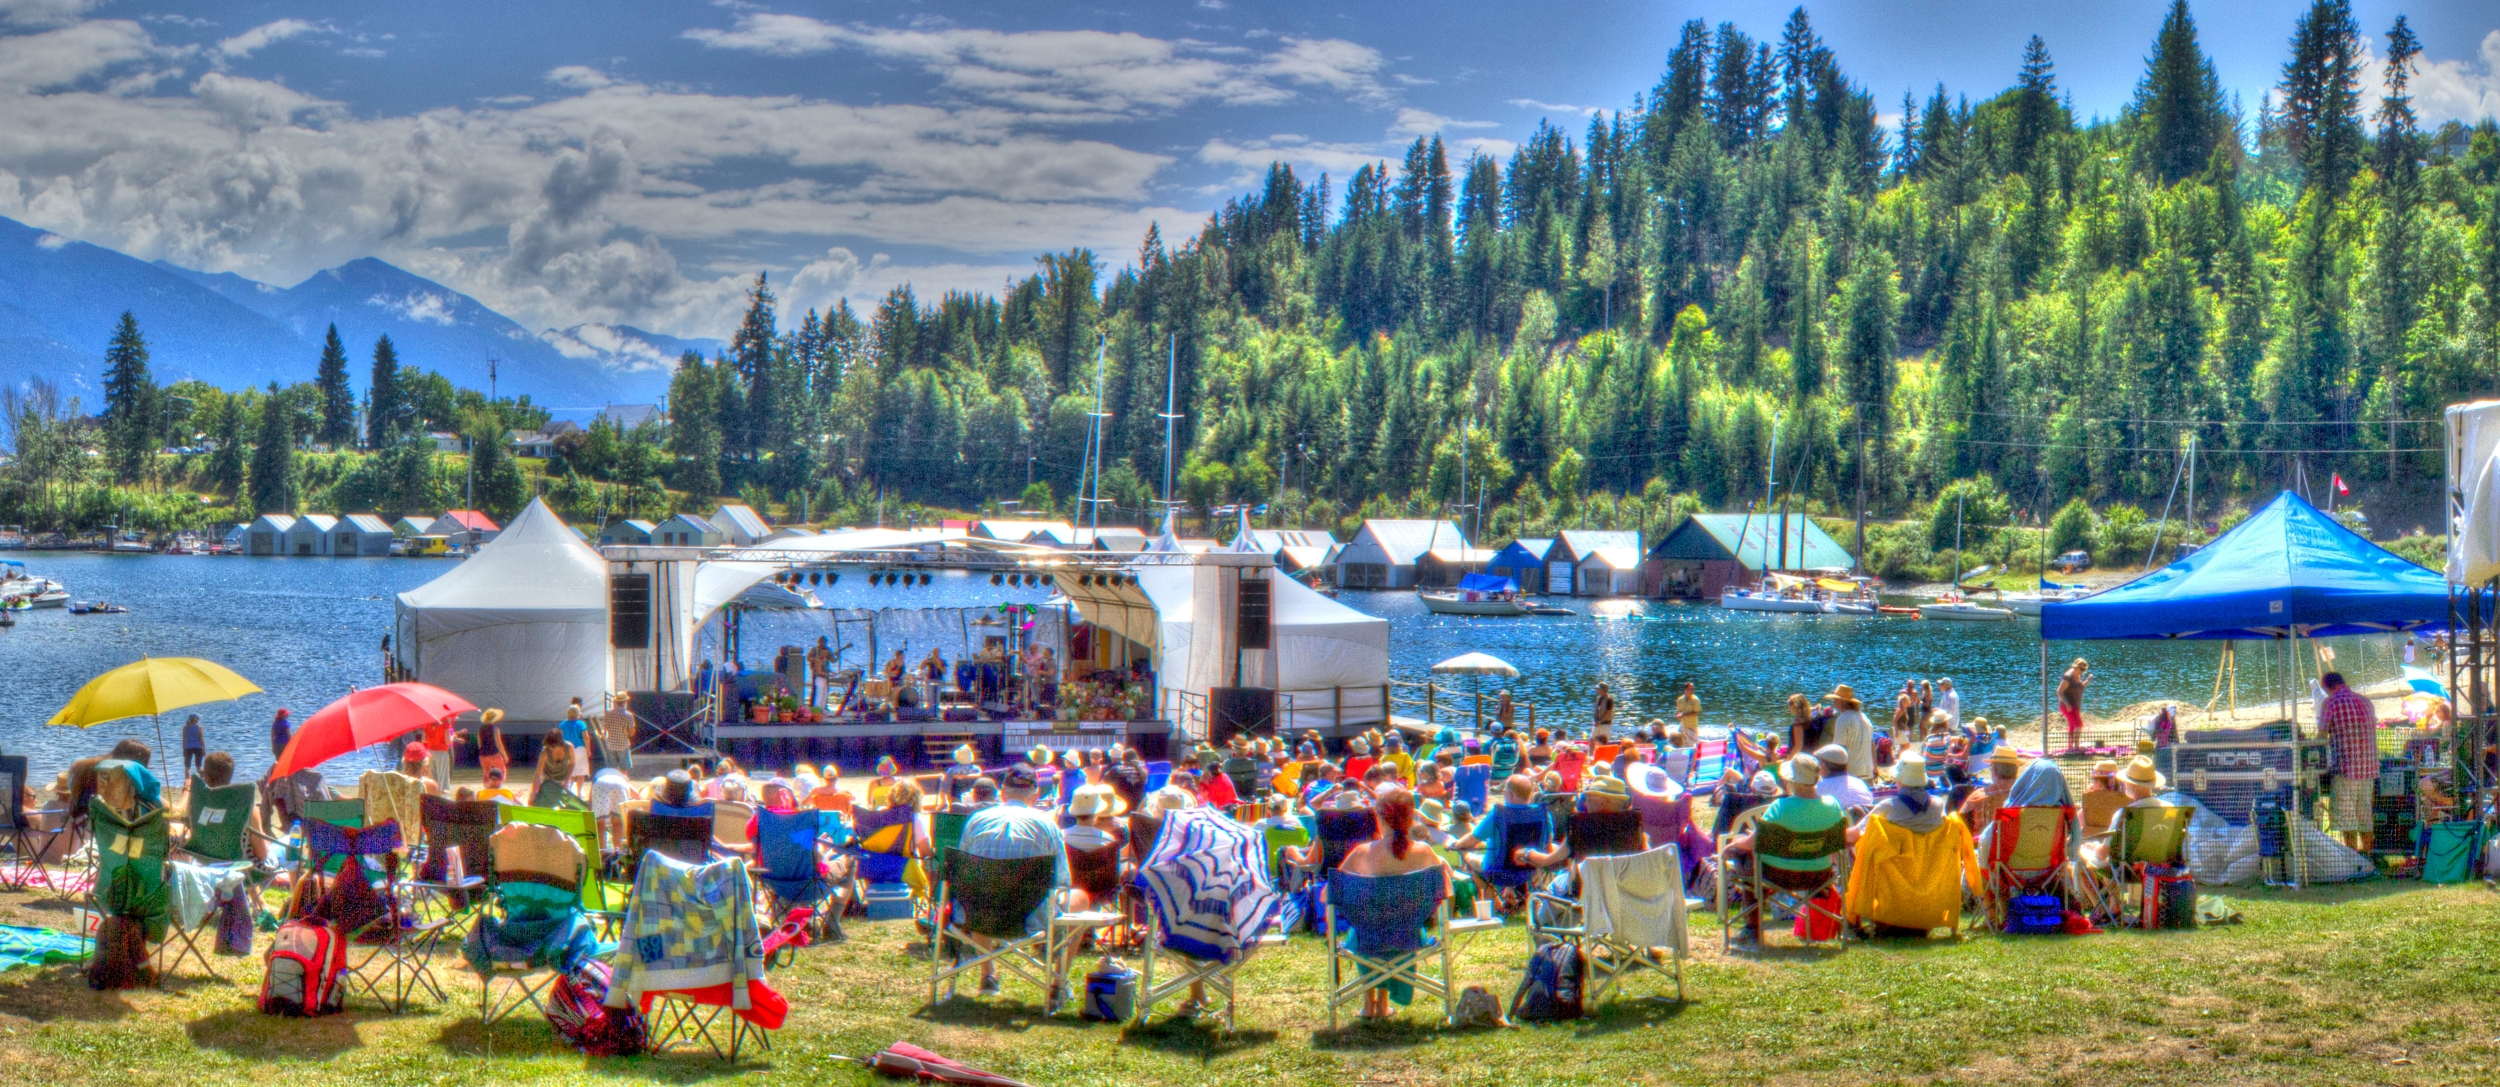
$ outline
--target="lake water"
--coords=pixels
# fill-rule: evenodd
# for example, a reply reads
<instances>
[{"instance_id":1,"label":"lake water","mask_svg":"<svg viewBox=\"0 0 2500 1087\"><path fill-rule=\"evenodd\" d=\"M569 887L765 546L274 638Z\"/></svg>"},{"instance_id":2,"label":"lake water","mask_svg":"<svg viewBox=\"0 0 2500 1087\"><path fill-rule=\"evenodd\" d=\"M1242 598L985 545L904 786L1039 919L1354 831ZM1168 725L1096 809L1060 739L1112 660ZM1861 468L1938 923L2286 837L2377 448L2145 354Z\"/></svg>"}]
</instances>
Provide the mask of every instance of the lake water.
<instances>
[{"instance_id":1,"label":"lake water","mask_svg":"<svg viewBox=\"0 0 2500 1087\"><path fill-rule=\"evenodd\" d=\"M129 615L75 616L59 610L25 612L0 643L0 751L27 755L44 775L129 735L155 741L148 718L80 731L43 724L89 677L144 655L209 657L236 670L267 690L237 702L199 707L213 747L233 751L241 773L256 774L269 764L266 723L280 705L302 718L355 687L380 683L380 640L390 627L393 597L452 568L447 560L121 556L17 551L33 573L64 581L78 600L108 599L132 606ZM1619 697L1618 724L1668 716L1679 683L1695 682L1710 723L1783 720L1785 696L1850 683L1880 716L1905 677L1952 677L1963 693L1965 712L2028 722L2038 713L2040 645L2033 622L1965 623L1725 612L1715 607L1647 601L1560 600L1581 615L1484 620L1430 615L1411 593L1347 592L1341 602L1391 621L1392 678L1422 682L1431 663L1468 651L1486 651L1520 668L1514 698L1537 703L1540 723L1586 723L1594 682L1608 680ZM2096 680L2088 703L2095 713L2161 697L2202 705L2212 691L2218 643L2146 641L2051 645L2053 668L2079 654L2092 658ZM816 591L829 607L974 607L1041 602L1047 591L989 585L986 577L942 572L929 587L873 586L856 570ZM814 614L754 613L742 634L749 662L765 662L778 644L809 644L828 627ZM2397 676L2401 637L2339 639L2341 668L2364 683ZM2245 644L2238 686L2243 704L2265 701L2277 688L2263 645ZM1456 676L1444 686L1464 693L1472 681ZM177 747L180 714L164 722ZM381 757L370 752L350 757L361 765Z\"/></svg>"}]
</instances>

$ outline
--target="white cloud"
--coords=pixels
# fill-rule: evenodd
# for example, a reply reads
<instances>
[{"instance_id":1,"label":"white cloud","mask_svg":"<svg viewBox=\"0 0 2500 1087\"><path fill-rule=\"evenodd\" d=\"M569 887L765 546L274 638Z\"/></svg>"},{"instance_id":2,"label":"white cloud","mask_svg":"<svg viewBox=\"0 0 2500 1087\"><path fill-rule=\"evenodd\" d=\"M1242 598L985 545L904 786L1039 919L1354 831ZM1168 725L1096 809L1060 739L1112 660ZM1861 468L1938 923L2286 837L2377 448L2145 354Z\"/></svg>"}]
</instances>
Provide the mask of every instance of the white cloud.
<instances>
[{"instance_id":1,"label":"white cloud","mask_svg":"<svg viewBox=\"0 0 2500 1087\"><path fill-rule=\"evenodd\" d=\"M215 48L221 56L232 59L246 57L271 44L309 34L326 32L327 28L301 19L287 18L264 24L220 41Z\"/></svg>"},{"instance_id":2,"label":"white cloud","mask_svg":"<svg viewBox=\"0 0 2500 1087\"><path fill-rule=\"evenodd\" d=\"M457 319L451 310L449 299L445 296L429 292L418 291L399 298L376 295L365 300L367 305L386 310L408 320L445 325L452 325Z\"/></svg>"},{"instance_id":3,"label":"white cloud","mask_svg":"<svg viewBox=\"0 0 2500 1087\"><path fill-rule=\"evenodd\" d=\"M1603 107L1587 106L1546 102L1529 98L1517 98L1507 100L1507 104L1521 108L1550 113L1576 113L1586 116L1593 116L1603 112Z\"/></svg>"},{"instance_id":4,"label":"white cloud","mask_svg":"<svg viewBox=\"0 0 2500 1087\"><path fill-rule=\"evenodd\" d=\"M650 373L672 371L678 359L651 342L612 325L589 323L562 330L547 330L538 336L567 358L598 360L613 373Z\"/></svg>"},{"instance_id":5,"label":"white cloud","mask_svg":"<svg viewBox=\"0 0 2500 1087\"><path fill-rule=\"evenodd\" d=\"M2482 39L2479 49L2480 71L2472 61L2462 59L2433 61L2421 65L2413 81L2414 106L2428 128L2452 119L2469 124L2485 119L2500 118L2500 30L2493 30Z\"/></svg>"},{"instance_id":6,"label":"white cloud","mask_svg":"<svg viewBox=\"0 0 2500 1087\"><path fill-rule=\"evenodd\" d=\"M72 239L54 233L44 233L37 240L38 247L47 250L59 250L72 243Z\"/></svg>"},{"instance_id":7,"label":"white cloud","mask_svg":"<svg viewBox=\"0 0 2500 1087\"><path fill-rule=\"evenodd\" d=\"M1496 121L1461 121L1439 114L1407 106L1398 111L1396 120L1389 129L1390 135L1412 137L1442 133L1452 129L1498 128Z\"/></svg>"},{"instance_id":8,"label":"white cloud","mask_svg":"<svg viewBox=\"0 0 2500 1087\"><path fill-rule=\"evenodd\" d=\"M596 69L580 65L566 65L550 70L545 77L546 81L574 90L593 90L613 85L615 81Z\"/></svg>"},{"instance_id":9,"label":"white cloud","mask_svg":"<svg viewBox=\"0 0 2500 1087\"><path fill-rule=\"evenodd\" d=\"M0 0L0 21L16 25L44 27L63 25L72 22L98 4L101 0Z\"/></svg>"},{"instance_id":10,"label":"white cloud","mask_svg":"<svg viewBox=\"0 0 2500 1087\"><path fill-rule=\"evenodd\" d=\"M71 85L117 64L150 56L155 50L150 36L138 23L120 20L81 22L37 34L0 37L0 90L44 90Z\"/></svg>"},{"instance_id":11,"label":"white cloud","mask_svg":"<svg viewBox=\"0 0 2500 1087\"><path fill-rule=\"evenodd\" d=\"M1337 39L1283 39L1280 50L1235 60L1241 49L1097 31L1036 31L1012 33L981 29L902 29L844 26L795 15L747 12L729 30L702 28L684 35L709 47L792 57L848 48L920 66L961 96L1037 114L1082 117L1169 109L1200 101L1234 104L1277 104L1292 100L1297 87L1322 88L1366 101L1386 100L1378 78L1384 59L1369 47Z\"/></svg>"}]
</instances>

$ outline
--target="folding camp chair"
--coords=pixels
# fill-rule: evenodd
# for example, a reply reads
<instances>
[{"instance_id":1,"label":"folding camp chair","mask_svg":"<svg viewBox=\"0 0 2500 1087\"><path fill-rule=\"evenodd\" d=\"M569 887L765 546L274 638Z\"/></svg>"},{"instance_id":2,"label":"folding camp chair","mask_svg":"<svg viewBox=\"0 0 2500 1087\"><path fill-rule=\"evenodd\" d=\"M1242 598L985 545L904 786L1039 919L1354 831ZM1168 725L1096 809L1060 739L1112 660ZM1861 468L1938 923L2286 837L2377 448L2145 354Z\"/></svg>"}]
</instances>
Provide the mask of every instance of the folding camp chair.
<instances>
[{"instance_id":1,"label":"folding camp chair","mask_svg":"<svg viewBox=\"0 0 2500 1087\"><path fill-rule=\"evenodd\" d=\"M1562 748L1555 754L1551 768L1561 779L1563 791L1578 792L1583 775L1588 767L1588 757L1580 748L1567 746Z\"/></svg>"},{"instance_id":2,"label":"folding camp chair","mask_svg":"<svg viewBox=\"0 0 2500 1087\"><path fill-rule=\"evenodd\" d=\"M24 892L39 884L57 895L68 896L67 882L55 878L47 862L57 861L75 849L78 837L66 808L29 810L21 807L28 771L27 756L0 756L0 787L7 791L0 799L0 842L9 848L7 865L0 867L0 889Z\"/></svg>"},{"instance_id":3,"label":"folding camp chair","mask_svg":"<svg viewBox=\"0 0 2500 1087\"><path fill-rule=\"evenodd\" d=\"M166 881L170 848L169 828L162 808L143 808L125 819L99 798L88 799L88 821L95 839L87 908L96 915L118 917L139 922L153 950L147 958L158 986L188 951L212 977L217 975L186 931L180 939L168 941L169 931L181 932L180 926L170 924L170 896ZM159 966L156 960L172 947L173 961Z\"/></svg>"},{"instance_id":4,"label":"folding camp chair","mask_svg":"<svg viewBox=\"0 0 2500 1087\"><path fill-rule=\"evenodd\" d=\"M430 905L438 919L457 921L465 918L484 901L479 891L484 887L490 836L501 823L500 805L491 800L458 801L428 794L419 800L424 846L414 877L408 882L420 905ZM454 880L450 865L452 851L459 852L460 876Z\"/></svg>"},{"instance_id":5,"label":"folding camp chair","mask_svg":"<svg viewBox=\"0 0 2500 1087\"><path fill-rule=\"evenodd\" d=\"M1067 914L1056 909L1055 874L1059 858L1047 856L1001 860L974 856L958 848L949 850L937 885L931 937L930 1007L955 994L955 978L990 967L1034 985L1042 994L1046 1014L1054 1014L1066 997L1066 948L1087 930L1119 922L1120 915L1110 912ZM1037 910L1042 916L1038 931L1026 930Z\"/></svg>"},{"instance_id":6,"label":"folding camp chair","mask_svg":"<svg viewBox=\"0 0 2500 1087\"><path fill-rule=\"evenodd\" d=\"M2099 865L2085 865L2090 893L2103 911L2096 921L2125 921L2129 888L2139 886L2146 866L2178 867L2182 862L2185 839L2195 809L2185 806L2133 805L2122 809L2111 829L2090 840L2103 843L2106 851Z\"/></svg>"},{"instance_id":7,"label":"folding camp chair","mask_svg":"<svg viewBox=\"0 0 2500 1087\"><path fill-rule=\"evenodd\" d=\"M1847 826L1845 822L1812 834L1801 834L1761 819L1761 808L1739 814L1717 853L1720 876L1716 905L1722 921L1723 950L1731 946L1739 911L1731 911L1727 895L1731 885L1741 883L1767 925L1783 909L1791 916L1806 915L1811 929L1826 919L1838 933L1831 942L1845 946L1846 934L1841 911L1818 903L1827 891L1834 895L1847 886ZM1830 867L1817 873L1798 869L1781 869L1792 882L1776 882L1765 876L1765 857L1797 862L1832 859ZM1731 864L1726 842L1749 834L1754 838L1753 858L1738 873Z\"/></svg>"},{"instance_id":8,"label":"folding camp chair","mask_svg":"<svg viewBox=\"0 0 2500 1087\"><path fill-rule=\"evenodd\" d=\"M1581 893L1577 900L1541 893L1533 895L1529 926L1532 947L1566 942L1578 947L1589 972L1582 999L1586 1005L1604 1001L1632 973L1645 969L1671 974L1676 984L1676 1000L1684 1000L1682 965L1690 950L1679 848L1671 844L1635 854L1591 857L1581 863ZM1669 949L1670 955L1658 955L1659 948Z\"/></svg>"},{"instance_id":9,"label":"folding camp chair","mask_svg":"<svg viewBox=\"0 0 2500 1087\"><path fill-rule=\"evenodd\" d=\"M1235 1028L1235 976L1257 947L1284 942L1284 935L1270 931L1285 907L1264 865L1264 838L1238 822L1202 808L1169 812L1140 867L1137 882L1144 889L1147 929L1136 1013L1140 1024L1151 1018L1155 1005L1200 986L1222 1003L1226 1031ZM1159 963L1177 966L1178 974L1157 982Z\"/></svg>"},{"instance_id":10,"label":"folding camp chair","mask_svg":"<svg viewBox=\"0 0 2500 1087\"><path fill-rule=\"evenodd\" d=\"M586 864L579 888L583 905L602 926L611 927L621 920L631 886L604 880L599 873L599 834L596 817L590 811L565 808L541 808L511 805L497 805L500 825L522 824L547 826L561 831L573 840L583 854ZM742 817L739 821L742 838L744 822Z\"/></svg>"},{"instance_id":11,"label":"folding camp chair","mask_svg":"<svg viewBox=\"0 0 2500 1087\"><path fill-rule=\"evenodd\" d=\"M1376 988L1407 986L1417 995L1439 997L1444 1004L1444 1025L1454 1017L1457 988L1454 982L1450 908L1445 892L1446 872L1437 867L1394 876L1380 877L1359 876L1340 870L1328 874L1324 931L1329 951L1328 1009L1331 1030L1338 1028L1338 1009ZM1350 981L1343 970L1349 959L1356 966ZM1438 971L1426 969L1427 959L1438 959Z\"/></svg>"},{"instance_id":12,"label":"folding camp chair","mask_svg":"<svg viewBox=\"0 0 2500 1087\"><path fill-rule=\"evenodd\" d=\"M838 937L840 907L828 908L836 898L840 886L824 872L824 813L811 808L785 814L767 809L758 811L757 857L753 877L766 894L765 919L768 925L779 925L796 909L812 910L811 919L822 919L818 933ZM795 957L796 944L783 945Z\"/></svg>"},{"instance_id":13,"label":"folding camp chair","mask_svg":"<svg viewBox=\"0 0 2500 1087\"><path fill-rule=\"evenodd\" d=\"M753 878L745 858L734 856L688 864L661 852L657 861L639 864L627 917L635 942L652 941L664 947L677 939L670 931L688 925L688 918L650 909L655 901L707 901L727 895L725 915L743 931L698 934L701 938L725 942L746 949L735 957L752 963L761 952L762 938L754 923ZM640 1003L647 1026L648 1052L663 1053L699 1043L721 1059L735 1061L748 1043L769 1050L769 1031L732 1007L728 986L714 985L704 990L640 989ZM729 986L745 985L750 1003L760 996L778 999L757 971L733 966ZM629 958L621 957L615 984L626 984Z\"/></svg>"},{"instance_id":14,"label":"folding camp chair","mask_svg":"<svg viewBox=\"0 0 2500 1087\"><path fill-rule=\"evenodd\" d=\"M712 818L700 816L658 815L643 810L627 814L627 851L620 869L629 887L638 881L640 865L647 853L655 852L689 865L707 864L712 858Z\"/></svg>"},{"instance_id":15,"label":"folding camp chair","mask_svg":"<svg viewBox=\"0 0 2500 1087\"><path fill-rule=\"evenodd\" d=\"M2051 806L2001 807L1997 810L1984 867L1987 883L1987 909L1992 929L2005 930L2010 907L2016 895L2054 895L2070 907L2080 905L2087 915L2100 911L2088 881L2082 878L2073 859L2080 820L2075 805Z\"/></svg>"},{"instance_id":16,"label":"folding camp chair","mask_svg":"<svg viewBox=\"0 0 2500 1087\"><path fill-rule=\"evenodd\" d=\"M1124 949L1135 947L1140 939L1139 928L1134 922L1130 885L1122 880L1122 847L1117 843L1090 850L1066 849L1071 885L1085 893L1092 912L1110 912L1116 919L1105 927L1113 930L1103 946Z\"/></svg>"},{"instance_id":17,"label":"folding camp chair","mask_svg":"<svg viewBox=\"0 0 2500 1087\"><path fill-rule=\"evenodd\" d=\"M713 805L713 835L716 842L735 851L750 847L753 843L748 834L748 825L758 809L755 805L733 801L719 801Z\"/></svg>"},{"instance_id":18,"label":"folding camp chair","mask_svg":"<svg viewBox=\"0 0 2500 1087\"><path fill-rule=\"evenodd\" d=\"M929 831L931 853L928 865L932 897L935 893L935 885L944 879L944 864L959 844L971 817L971 813L942 811L931 814Z\"/></svg>"},{"instance_id":19,"label":"folding camp chair","mask_svg":"<svg viewBox=\"0 0 2500 1087\"><path fill-rule=\"evenodd\" d=\"M854 838L844 849L855 858L859 879L869 884L894 884L902 881L912 853L917 817L912 813L880 809L860 812L856 820Z\"/></svg>"},{"instance_id":20,"label":"folding camp chair","mask_svg":"<svg viewBox=\"0 0 2500 1087\"><path fill-rule=\"evenodd\" d=\"M370 827L344 827L317 821L306 826L304 872L308 874L328 868L332 859L340 862L313 910L338 926L338 938L353 946L371 947L360 960L351 952L343 980L393 1011L404 1010L416 993L423 990L439 1002L449 999L432 970L429 961L453 926L448 917L420 923L408 912L400 896L399 871L403 841L396 820L387 820ZM343 899L364 899L358 887L376 897L374 912L367 916L342 916L343 909L334 905ZM380 879L368 878L366 863L379 865Z\"/></svg>"},{"instance_id":21,"label":"folding camp chair","mask_svg":"<svg viewBox=\"0 0 2500 1087\"><path fill-rule=\"evenodd\" d=\"M1729 764L1731 741L1720 739L1700 742L1692 749L1689 774L1683 779L1687 789L1707 795L1713 795Z\"/></svg>"},{"instance_id":22,"label":"folding camp chair","mask_svg":"<svg viewBox=\"0 0 2500 1087\"><path fill-rule=\"evenodd\" d=\"M1544 805L1504 803L1499 809L1502 838L1499 850L1490 856L1481 873L1483 884L1510 899L1514 906L1520 899L1520 895L1534 880L1538 870L1533 865L1525 864L1519 854L1522 849L1542 849L1550 843L1550 818Z\"/></svg>"},{"instance_id":23,"label":"folding camp chair","mask_svg":"<svg viewBox=\"0 0 2500 1087\"><path fill-rule=\"evenodd\" d=\"M487 891L492 903L476 923L496 933L511 932L531 939L563 928L584 909L582 883L586 876L585 858L576 838L551 825L510 821L489 837ZM481 1024L487 1028L525 1007L546 1013L546 996L561 973L528 957L515 957L499 952L497 940L472 933L471 941L485 945L487 964L481 971ZM497 996L497 982L508 981L506 997Z\"/></svg>"},{"instance_id":24,"label":"folding camp chair","mask_svg":"<svg viewBox=\"0 0 2500 1087\"><path fill-rule=\"evenodd\" d=\"M257 788L249 782L211 788L195 779L186 791L186 824L189 836L175 852L194 860L211 863L257 863L249 847L249 826L257 794Z\"/></svg>"},{"instance_id":25,"label":"folding camp chair","mask_svg":"<svg viewBox=\"0 0 2500 1087\"><path fill-rule=\"evenodd\" d=\"M1482 812L1486 810L1490 793L1490 763L1462 762L1455 772L1452 793L1454 799L1467 803L1472 811Z\"/></svg>"},{"instance_id":26,"label":"folding camp chair","mask_svg":"<svg viewBox=\"0 0 2500 1087\"><path fill-rule=\"evenodd\" d=\"M1641 815L1637 811L1603 812L1575 811L1568 816L1565 832L1574 861L1591 857L1631 855L1643 852Z\"/></svg>"}]
</instances>

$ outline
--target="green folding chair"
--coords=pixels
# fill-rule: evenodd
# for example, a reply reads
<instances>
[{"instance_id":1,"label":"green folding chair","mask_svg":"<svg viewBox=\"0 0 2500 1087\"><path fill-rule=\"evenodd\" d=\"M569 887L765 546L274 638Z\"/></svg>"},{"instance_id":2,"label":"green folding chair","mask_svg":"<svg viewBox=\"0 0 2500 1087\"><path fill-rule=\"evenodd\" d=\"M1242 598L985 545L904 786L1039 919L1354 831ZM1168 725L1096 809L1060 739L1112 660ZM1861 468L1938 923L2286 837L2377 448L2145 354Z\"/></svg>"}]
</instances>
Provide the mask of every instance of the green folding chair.
<instances>
[{"instance_id":1,"label":"green folding chair","mask_svg":"<svg viewBox=\"0 0 2500 1087\"><path fill-rule=\"evenodd\" d=\"M249 782L211 788L195 780L187 792L185 819L189 835L178 851L189 859L212 863L258 863L249 848L250 821L257 798L257 788Z\"/></svg>"},{"instance_id":2,"label":"green folding chair","mask_svg":"<svg viewBox=\"0 0 2500 1087\"><path fill-rule=\"evenodd\" d=\"M966 826L971 818L971 813L940 812L932 814L930 835L932 855L927 863L932 890L945 879L945 862L949 852L959 846Z\"/></svg>"},{"instance_id":3,"label":"green folding chair","mask_svg":"<svg viewBox=\"0 0 2500 1087\"><path fill-rule=\"evenodd\" d=\"M212 978L217 975L191 934L170 923L170 896L166 881L171 847L169 828L161 808L148 808L125 820L99 798L89 799L89 821L94 837L95 866L89 892L89 909L96 914L139 921L153 950L149 960L158 986L186 958L194 958ZM161 963L156 960L168 954L171 958Z\"/></svg>"},{"instance_id":4,"label":"green folding chair","mask_svg":"<svg viewBox=\"0 0 2500 1087\"><path fill-rule=\"evenodd\" d=\"M582 889L576 885L587 877L587 861L580 857L566 857L559 870L527 870L505 854L528 832L510 829L516 825L555 825L531 820L508 820L489 841L487 895L492 903L478 925L538 925L559 923L584 909ZM542 964L526 960L509 960L490 954L487 966L481 970L481 1023L489 1028L526 1006L545 1014L545 1001L560 973ZM504 996L497 993L497 981L508 982ZM528 810L506 805L507 811Z\"/></svg>"},{"instance_id":5,"label":"green folding chair","mask_svg":"<svg viewBox=\"0 0 2500 1087\"><path fill-rule=\"evenodd\" d=\"M2104 916L2095 920L2117 921L2125 918L2128 888L2141 885L2144 869L2149 866L2177 867L2183 863L2184 847L2194 808L2148 805L2124 807L2110 829L2095 837L2108 845L2106 865L2090 874L2093 894L2099 899Z\"/></svg>"},{"instance_id":6,"label":"green folding chair","mask_svg":"<svg viewBox=\"0 0 2500 1087\"><path fill-rule=\"evenodd\" d=\"M597 916L604 928L621 922L631 893L630 885L608 881L600 877L602 855L596 818L587 810L501 805L499 809L500 825L520 824L549 826L564 832L581 848L587 861L580 888L582 907Z\"/></svg>"}]
</instances>

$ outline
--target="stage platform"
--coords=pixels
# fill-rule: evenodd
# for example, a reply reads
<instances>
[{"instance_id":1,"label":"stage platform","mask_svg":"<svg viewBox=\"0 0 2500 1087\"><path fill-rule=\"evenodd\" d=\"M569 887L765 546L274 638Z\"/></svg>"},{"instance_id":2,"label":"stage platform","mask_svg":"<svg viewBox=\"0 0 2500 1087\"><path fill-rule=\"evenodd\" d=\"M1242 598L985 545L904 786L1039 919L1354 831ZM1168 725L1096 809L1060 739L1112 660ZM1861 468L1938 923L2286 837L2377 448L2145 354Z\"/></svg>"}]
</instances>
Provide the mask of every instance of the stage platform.
<instances>
[{"instance_id":1,"label":"stage platform","mask_svg":"<svg viewBox=\"0 0 2500 1087\"><path fill-rule=\"evenodd\" d=\"M819 763L831 759L847 768L864 769L881 756L891 755L906 767L928 767L944 760L954 744L971 741L979 751L982 765L998 765L1041 745L1055 751L1105 749L1117 744L1136 747L1150 759L1162 759L1169 749L1173 722L1161 719L1114 721L998 720L945 721L939 720L803 723L724 723L713 728L714 749L752 768L784 769L799 762Z\"/></svg>"}]
</instances>

